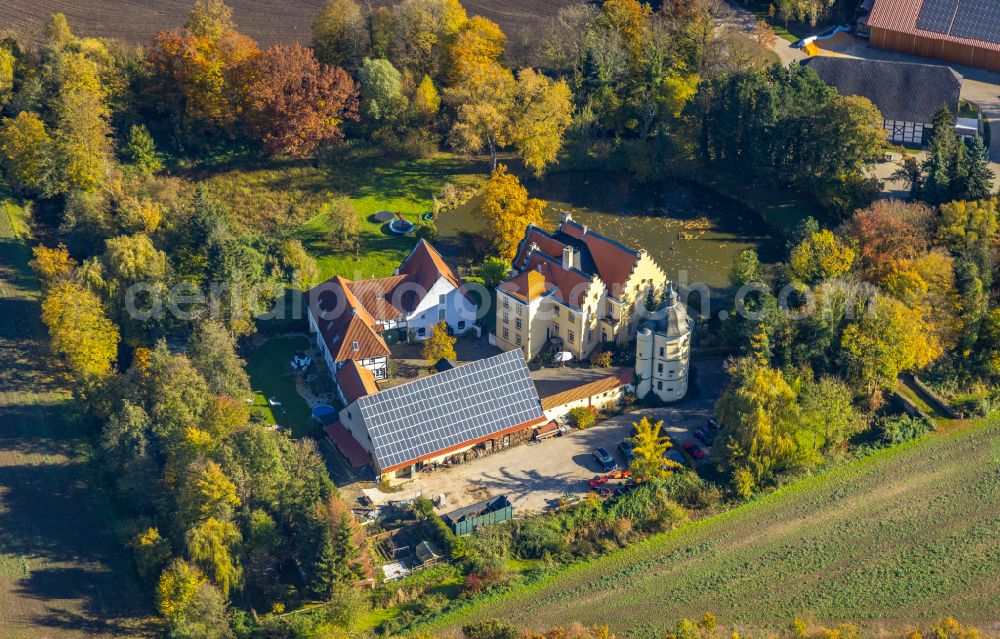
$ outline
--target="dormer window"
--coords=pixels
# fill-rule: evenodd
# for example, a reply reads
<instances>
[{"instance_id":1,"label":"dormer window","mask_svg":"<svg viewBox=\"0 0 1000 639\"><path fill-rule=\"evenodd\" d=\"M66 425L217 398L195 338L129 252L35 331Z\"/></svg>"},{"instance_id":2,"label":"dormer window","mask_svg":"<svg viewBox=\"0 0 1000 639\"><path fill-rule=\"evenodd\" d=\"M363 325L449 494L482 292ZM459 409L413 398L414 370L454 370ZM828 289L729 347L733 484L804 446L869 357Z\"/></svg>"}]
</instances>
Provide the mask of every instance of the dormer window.
<instances>
[{"instance_id":1,"label":"dormer window","mask_svg":"<svg viewBox=\"0 0 1000 639\"><path fill-rule=\"evenodd\" d=\"M355 352L359 351L359 343L355 341L356 342L352 342L352 347Z\"/></svg>"}]
</instances>

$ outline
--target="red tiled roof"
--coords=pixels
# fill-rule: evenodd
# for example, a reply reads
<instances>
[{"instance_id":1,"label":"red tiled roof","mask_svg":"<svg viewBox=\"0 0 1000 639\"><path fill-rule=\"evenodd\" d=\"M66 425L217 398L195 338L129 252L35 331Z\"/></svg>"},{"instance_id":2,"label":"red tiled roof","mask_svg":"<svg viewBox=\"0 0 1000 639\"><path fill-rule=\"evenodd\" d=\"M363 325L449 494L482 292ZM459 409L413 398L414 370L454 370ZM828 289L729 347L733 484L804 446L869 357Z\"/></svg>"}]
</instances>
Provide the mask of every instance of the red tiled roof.
<instances>
[{"instance_id":1,"label":"red tiled roof","mask_svg":"<svg viewBox=\"0 0 1000 639\"><path fill-rule=\"evenodd\" d=\"M380 390L375 380L373 373L353 360L347 360L337 371L335 376L348 404L362 397L376 393Z\"/></svg>"},{"instance_id":2,"label":"red tiled roof","mask_svg":"<svg viewBox=\"0 0 1000 639\"><path fill-rule=\"evenodd\" d=\"M418 296L411 305L407 304L409 310L416 308L422 299L439 278L443 277L454 287L466 294L463 282L437 251L422 238L401 265L398 274L407 276L407 284L416 285Z\"/></svg>"},{"instance_id":3,"label":"red tiled roof","mask_svg":"<svg viewBox=\"0 0 1000 639\"><path fill-rule=\"evenodd\" d=\"M361 445L359 444L342 423L338 421L328 426L324 427L326 434L339 450L347 459L354 469L359 469L371 463L371 458Z\"/></svg>"},{"instance_id":4,"label":"red tiled roof","mask_svg":"<svg viewBox=\"0 0 1000 639\"><path fill-rule=\"evenodd\" d=\"M523 269L533 244L537 245L539 250L555 259L562 260L562 254L565 244L553 238L548 234L531 224L526 231L524 240L520 243L518 252L512 264L515 269L519 270Z\"/></svg>"},{"instance_id":5,"label":"red tiled roof","mask_svg":"<svg viewBox=\"0 0 1000 639\"><path fill-rule=\"evenodd\" d=\"M349 287L358 299L363 307L378 321L396 319L405 315L407 311L402 306L400 295L392 295L399 285L407 280L408 275L395 275L388 277L350 282Z\"/></svg>"},{"instance_id":6,"label":"red tiled roof","mask_svg":"<svg viewBox=\"0 0 1000 639\"><path fill-rule=\"evenodd\" d=\"M351 290L351 282L341 276L336 276L309 291L309 306L320 332L335 362L351 359L356 360L390 356L389 348L379 333L376 321L360 302Z\"/></svg>"},{"instance_id":7,"label":"red tiled roof","mask_svg":"<svg viewBox=\"0 0 1000 639\"><path fill-rule=\"evenodd\" d=\"M593 280L577 271L564 269L560 261L535 251L527 260L524 271L515 277L500 285L500 289L526 301L531 301L542 295L551 291L556 299L568 305L579 308L583 297Z\"/></svg>"},{"instance_id":8,"label":"red tiled roof","mask_svg":"<svg viewBox=\"0 0 1000 639\"><path fill-rule=\"evenodd\" d=\"M586 247L594 264L596 273L609 288L609 292L616 297L624 285L639 259L637 253L606 237L590 230L572 220L566 220L559 226L559 231L574 239L581 241Z\"/></svg>"},{"instance_id":9,"label":"red tiled roof","mask_svg":"<svg viewBox=\"0 0 1000 639\"><path fill-rule=\"evenodd\" d=\"M634 371L630 369L623 369L617 373L561 392L541 399L543 410L548 410L576 401L584 399L606 392L615 390L632 383L634 379Z\"/></svg>"},{"instance_id":10,"label":"red tiled roof","mask_svg":"<svg viewBox=\"0 0 1000 639\"><path fill-rule=\"evenodd\" d=\"M1000 42L995 42L958 37L953 35L920 29L916 27L917 20L925 0L876 0L875 4L867 21L868 27L883 29L891 31L964 44L979 48L995 51L1000 51ZM953 0L956 10L962 0ZM1000 9L993 9L999 12Z\"/></svg>"}]
</instances>

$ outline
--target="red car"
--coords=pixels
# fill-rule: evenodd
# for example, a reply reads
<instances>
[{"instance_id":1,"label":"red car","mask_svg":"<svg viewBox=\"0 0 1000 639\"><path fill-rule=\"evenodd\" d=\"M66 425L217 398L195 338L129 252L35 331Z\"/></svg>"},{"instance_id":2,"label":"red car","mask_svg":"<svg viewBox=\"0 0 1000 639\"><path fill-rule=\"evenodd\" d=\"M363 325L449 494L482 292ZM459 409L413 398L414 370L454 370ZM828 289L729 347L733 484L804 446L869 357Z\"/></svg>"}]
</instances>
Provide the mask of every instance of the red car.
<instances>
[{"instance_id":1,"label":"red car","mask_svg":"<svg viewBox=\"0 0 1000 639\"><path fill-rule=\"evenodd\" d=\"M704 450L702 449L692 441L688 441L682 447L695 459L699 459L703 458L706 454Z\"/></svg>"}]
</instances>

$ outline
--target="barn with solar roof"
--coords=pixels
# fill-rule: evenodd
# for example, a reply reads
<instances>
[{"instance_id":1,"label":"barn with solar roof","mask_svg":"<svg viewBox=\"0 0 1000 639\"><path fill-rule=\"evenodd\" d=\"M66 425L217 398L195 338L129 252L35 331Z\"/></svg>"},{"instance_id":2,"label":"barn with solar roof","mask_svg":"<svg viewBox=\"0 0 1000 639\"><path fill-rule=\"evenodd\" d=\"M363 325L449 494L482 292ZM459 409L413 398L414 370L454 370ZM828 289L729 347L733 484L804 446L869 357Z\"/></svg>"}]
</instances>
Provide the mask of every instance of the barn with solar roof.
<instances>
[{"instance_id":1,"label":"barn with solar roof","mask_svg":"<svg viewBox=\"0 0 1000 639\"><path fill-rule=\"evenodd\" d=\"M1000 72L1000 0L876 0L867 21L872 46L879 48L937 59Z\"/></svg>"},{"instance_id":2,"label":"barn with solar roof","mask_svg":"<svg viewBox=\"0 0 1000 639\"><path fill-rule=\"evenodd\" d=\"M341 449L358 444L368 456L377 476L383 480L412 476L423 468L465 457L495 452L528 440L534 428L546 422L541 402L521 351L514 350L463 365L379 392L374 384L362 384L347 398L351 401L340 413L340 420L326 431ZM352 441L336 441L350 436Z\"/></svg>"}]
</instances>

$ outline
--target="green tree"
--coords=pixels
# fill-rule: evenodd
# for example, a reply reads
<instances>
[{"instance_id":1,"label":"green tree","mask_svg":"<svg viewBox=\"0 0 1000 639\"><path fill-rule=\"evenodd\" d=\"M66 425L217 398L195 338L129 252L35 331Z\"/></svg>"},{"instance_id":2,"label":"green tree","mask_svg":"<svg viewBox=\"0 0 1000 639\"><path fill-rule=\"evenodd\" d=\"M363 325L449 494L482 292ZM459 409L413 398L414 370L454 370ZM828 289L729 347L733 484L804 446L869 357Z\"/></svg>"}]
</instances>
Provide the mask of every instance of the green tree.
<instances>
[{"instance_id":1,"label":"green tree","mask_svg":"<svg viewBox=\"0 0 1000 639\"><path fill-rule=\"evenodd\" d=\"M964 182L956 199L971 200L978 200L988 198L993 192L994 173L990 167L989 150L982 137L977 135L968 146L964 158L966 164L962 171Z\"/></svg>"},{"instance_id":2,"label":"green tree","mask_svg":"<svg viewBox=\"0 0 1000 639\"><path fill-rule=\"evenodd\" d=\"M360 249L360 228L359 217L352 201L345 197L338 197L323 207L327 218L327 239L336 249L353 251L356 255Z\"/></svg>"},{"instance_id":3,"label":"green tree","mask_svg":"<svg viewBox=\"0 0 1000 639\"><path fill-rule=\"evenodd\" d=\"M749 284L762 281L763 277L762 269L757 252L752 249L745 249L735 258L729 274L730 283L736 288Z\"/></svg>"},{"instance_id":4,"label":"green tree","mask_svg":"<svg viewBox=\"0 0 1000 639\"><path fill-rule=\"evenodd\" d=\"M293 287L299 290L306 291L319 281L320 271L315 259L308 254L300 240L293 239L284 241L281 250L281 263L285 270L288 280Z\"/></svg>"},{"instance_id":5,"label":"green tree","mask_svg":"<svg viewBox=\"0 0 1000 639\"><path fill-rule=\"evenodd\" d=\"M185 28L197 37L204 37L213 40L219 40L225 35L235 29L235 25L232 19L232 9L222 0L195 0L192 7L188 13Z\"/></svg>"},{"instance_id":6,"label":"green tree","mask_svg":"<svg viewBox=\"0 0 1000 639\"><path fill-rule=\"evenodd\" d=\"M633 445L633 459L630 465L635 479L639 482L665 479L673 469L673 462L664 458L672 443L669 438L663 432L663 420L654 423L645 415L639 422L632 422L636 433L629 439Z\"/></svg>"},{"instance_id":7,"label":"green tree","mask_svg":"<svg viewBox=\"0 0 1000 639\"><path fill-rule=\"evenodd\" d=\"M402 114L406 107L406 100L402 88L402 75L388 60L364 58L361 63L358 75L362 100L362 111L370 120L392 122Z\"/></svg>"},{"instance_id":8,"label":"green tree","mask_svg":"<svg viewBox=\"0 0 1000 639\"><path fill-rule=\"evenodd\" d=\"M0 148L7 181L10 186L24 194L40 196L50 196L57 190L54 161L55 147L43 121L33 112L23 111L14 118L4 118L0 130Z\"/></svg>"},{"instance_id":9,"label":"green tree","mask_svg":"<svg viewBox=\"0 0 1000 639\"><path fill-rule=\"evenodd\" d=\"M925 175L920 193L921 197L930 203L940 203L952 200L958 190L962 189L965 164L964 160L965 150L954 129L956 121L954 116L946 105L942 105L935 114L932 121L933 128L927 144L927 157L921 166Z\"/></svg>"},{"instance_id":10,"label":"green tree","mask_svg":"<svg viewBox=\"0 0 1000 639\"><path fill-rule=\"evenodd\" d=\"M142 174L149 175L159 172L164 166L160 155L156 149L155 142L144 124L135 124L130 127L128 140L124 150L125 159Z\"/></svg>"},{"instance_id":11,"label":"green tree","mask_svg":"<svg viewBox=\"0 0 1000 639\"><path fill-rule=\"evenodd\" d=\"M241 503L236 493L236 487L217 463L210 460L197 460L187 470L186 475L178 490L177 497L179 520L184 523L210 520L224 521L231 517L235 508Z\"/></svg>"},{"instance_id":12,"label":"green tree","mask_svg":"<svg viewBox=\"0 0 1000 639\"><path fill-rule=\"evenodd\" d=\"M478 275L483 279L483 285L488 289L493 289L508 278L512 267L510 262L498 257L487 257L479 267L477 271Z\"/></svg>"},{"instance_id":13,"label":"green tree","mask_svg":"<svg viewBox=\"0 0 1000 639\"><path fill-rule=\"evenodd\" d=\"M571 122L573 109L571 92L565 80L554 81L531 69L523 69L518 75L516 94L510 119L511 134L510 139L528 167L538 176L542 175L546 167L555 162L562 146L565 133Z\"/></svg>"},{"instance_id":14,"label":"green tree","mask_svg":"<svg viewBox=\"0 0 1000 639\"><path fill-rule=\"evenodd\" d=\"M448 359L453 360L457 358L454 346L457 341L457 339L449 334L448 325L444 320L433 326L428 337L423 343L421 351L421 355L428 365L432 366L442 359Z\"/></svg>"},{"instance_id":15,"label":"green tree","mask_svg":"<svg viewBox=\"0 0 1000 639\"><path fill-rule=\"evenodd\" d=\"M204 570L224 597L228 597L231 590L240 588L242 580L242 569L238 560L238 549L242 538L236 525L231 522L210 517L188 531L185 540L189 556L194 563Z\"/></svg>"},{"instance_id":16,"label":"green tree","mask_svg":"<svg viewBox=\"0 0 1000 639\"><path fill-rule=\"evenodd\" d=\"M199 587L206 582L205 576L196 568L181 559L174 559L161 575L157 587L157 607L161 615L166 619L169 624L176 626L189 617L192 611L192 606L198 594Z\"/></svg>"},{"instance_id":17,"label":"green tree","mask_svg":"<svg viewBox=\"0 0 1000 639\"><path fill-rule=\"evenodd\" d=\"M138 509L150 503L157 478L158 468L153 455L155 450L149 440L152 425L150 418L143 407L126 399L119 410L112 414L102 430L100 444L105 467L114 482L119 494L126 502Z\"/></svg>"},{"instance_id":18,"label":"green tree","mask_svg":"<svg viewBox=\"0 0 1000 639\"><path fill-rule=\"evenodd\" d=\"M573 408L568 412L567 417L570 424L579 430L583 430L589 427L595 423L596 419L595 414L587 407L579 406Z\"/></svg>"},{"instance_id":19,"label":"green tree","mask_svg":"<svg viewBox=\"0 0 1000 639\"><path fill-rule=\"evenodd\" d=\"M198 324L191 337L187 354L193 365L203 376L211 393L217 395L224 395L240 401L250 396L250 387L244 360L236 354L237 342L231 332L220 322L213 320L207 320Z\"/></svg>"},{"instance_id":20,"label":"green tree","mask_svg":"<svg viewBox=\"0 0 1000 639\"><path fill-rule=\"evenodd\" d=\"M61 58L59 73L62 80L54 110L56 125L54 131L55 155L61 190L66 191L75 190L94 191L103 185L113 164L110 113L106 103L106 91L101 82L99 70L94 62L82 54L69 52Z\"/></svg>"},{"instance_id":21,"label":"green tree","mask_svg":"<svg viewBox=\"0 0 1000 639\"><path fill-rule=\"evenodd\" d=\"M321 10L312 24L312 46L318 60L324 64L350 69L356 68L362 59L367 49L368 35L365 19L360 6L353 0L329 0Z\"/></svg>"}]
</instances>

